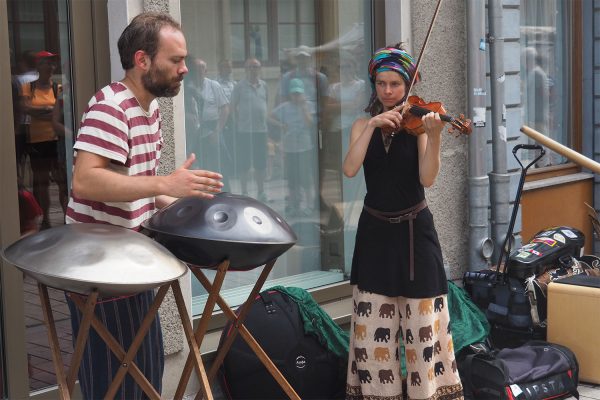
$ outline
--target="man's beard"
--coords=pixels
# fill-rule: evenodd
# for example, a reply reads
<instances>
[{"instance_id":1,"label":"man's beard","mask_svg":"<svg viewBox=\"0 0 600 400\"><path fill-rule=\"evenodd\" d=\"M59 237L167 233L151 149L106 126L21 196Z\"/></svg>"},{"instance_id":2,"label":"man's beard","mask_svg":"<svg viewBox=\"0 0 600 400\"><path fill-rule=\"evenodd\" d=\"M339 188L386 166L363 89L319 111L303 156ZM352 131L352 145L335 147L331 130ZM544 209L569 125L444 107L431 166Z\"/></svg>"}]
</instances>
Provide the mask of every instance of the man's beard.
<instances>
[{"instance_id":1,"label":"man's beard","mask_svg":"<svg viewBox=\"0 0 600 400\"><path fill-rule=\"evenodd\" d=\"M142 76L142 82L146 90L156 97L173 97L177 95L180 89L180 84L176 85L175 83L180 83L182 77L180 77L176 80L169 80L165 78L165 74L158 68L152 67L147 73Z\"/></svg>"}]
</instances>

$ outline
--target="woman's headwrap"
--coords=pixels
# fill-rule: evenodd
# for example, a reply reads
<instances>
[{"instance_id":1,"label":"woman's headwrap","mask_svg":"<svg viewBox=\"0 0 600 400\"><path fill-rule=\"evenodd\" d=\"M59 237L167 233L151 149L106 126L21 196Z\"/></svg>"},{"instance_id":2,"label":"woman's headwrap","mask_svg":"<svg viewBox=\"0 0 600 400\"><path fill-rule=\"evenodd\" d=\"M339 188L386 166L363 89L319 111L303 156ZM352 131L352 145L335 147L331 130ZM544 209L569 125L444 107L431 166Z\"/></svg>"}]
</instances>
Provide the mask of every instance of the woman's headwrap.
<instances>
[{"instance_id":1,"label":"woman's headwrap","mask_svg":"<svg viewBox=\"0 0 600 400\"><path fill-rule=\"evenodd\" d=\"M368 66L369 76L372 85L374 86L377 73L385 71L394 71L400 74L408 87L409 87L416 69L416 66L413 58L406 51L393 47L386 47L378 50L371 59ZM419 73L415 82L420 81L420 75Z\"/></svg>"}]
</instances>

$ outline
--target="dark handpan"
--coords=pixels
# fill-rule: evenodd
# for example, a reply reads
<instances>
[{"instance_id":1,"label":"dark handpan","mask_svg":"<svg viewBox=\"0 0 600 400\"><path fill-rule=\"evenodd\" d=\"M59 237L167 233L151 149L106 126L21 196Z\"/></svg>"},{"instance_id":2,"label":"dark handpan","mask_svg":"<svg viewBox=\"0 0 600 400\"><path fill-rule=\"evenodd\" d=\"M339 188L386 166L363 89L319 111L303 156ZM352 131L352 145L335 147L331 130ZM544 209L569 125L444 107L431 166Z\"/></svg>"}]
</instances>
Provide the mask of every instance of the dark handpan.
<instances>
[{"instance_id":1,"label":"dark handpan","mask_svg":"<svg viewBox=\"0 0 600 400\"><path fill-rule=\"evenodd\" d=\"M181 260L194 265L212 268L227 258L230 262L230 269L245 270L252 269L278 257L297 242L296 236L290 227L279 214L264 204L250 197L226 193L220 193L212 199L206 199L194 197L183 198L160 210L142 225L149 235L166 247Z\"/></svg>"},{"instance_id":2,"label":"dark handpan","mask_svg":"<svg viewBox=\"0 0 600 400\"><path fill-rule=\"evenodd\" d=\"M2 255L4 259L38 281L50 287L82 294L89 294L96 288L101 296L117 296L134 294L154 288L179 278L186 273L187 267L165 248L155 241L140 233L125 228L103 224L81 224L65 225L45 230L23 238L6 248Z\"/></svg>"}]
</instances>

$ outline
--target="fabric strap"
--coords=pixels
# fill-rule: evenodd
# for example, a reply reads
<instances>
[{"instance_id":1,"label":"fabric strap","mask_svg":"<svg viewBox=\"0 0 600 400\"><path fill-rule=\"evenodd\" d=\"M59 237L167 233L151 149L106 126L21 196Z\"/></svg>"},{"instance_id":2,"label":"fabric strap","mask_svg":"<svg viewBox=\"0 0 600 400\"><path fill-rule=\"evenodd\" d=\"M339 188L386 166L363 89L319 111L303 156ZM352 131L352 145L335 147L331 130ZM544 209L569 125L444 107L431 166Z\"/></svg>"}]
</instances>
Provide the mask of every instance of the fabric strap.
<instances>
[{"instance_id":1,"label":"fabric strap","mask_svg":"<svg viewBox=\"0 0 600 400\"><path fill-rule=\"evenodd\" d=\"M409 260L410 281L414 281L414 245L413 222L420 211L428 207L425 198L421 202L407 209L395 212L385 212L377 210L366 205L363 205L363 209L374 217L386 222L394 224L409 221L409 238L410 256Z\"/></svg>"}]
</instances>

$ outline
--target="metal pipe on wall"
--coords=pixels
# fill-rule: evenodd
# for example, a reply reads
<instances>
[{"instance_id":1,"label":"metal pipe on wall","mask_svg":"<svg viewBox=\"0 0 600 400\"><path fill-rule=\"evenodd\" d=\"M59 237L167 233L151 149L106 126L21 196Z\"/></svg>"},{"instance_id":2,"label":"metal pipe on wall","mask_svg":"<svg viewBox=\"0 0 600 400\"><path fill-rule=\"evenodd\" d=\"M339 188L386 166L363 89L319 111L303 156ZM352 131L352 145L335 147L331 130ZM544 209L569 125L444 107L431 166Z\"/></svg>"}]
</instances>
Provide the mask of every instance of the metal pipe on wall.
<instances>
[{"instance_id":1,"label":"metal pipe on wall","mask_svg":"<svg viewBox=\"0 0 600 400\"><path fill-rule=\"evenodd\" d=\"M504 39L502 30L503 10L503 0L488 0L488 24L489 28L488 39L490 50L490 81L491 103L492 157L493 161L492 172L489 173L490 183L491 218L492 230L492 237L494 241L494 262L498 256L507 231L509 219L509 207L510 177L507 171L507 143L506 120L506 107L504 101L504 86L505 82L504 61Z\"/></svg>"},{"instance_id":2,"label":"metal pipe on wall","mask_svg":"<svg viewBox=\"0 0 600 400\"><path fill-rule=\"evenodd\" d=\"M486 83L485 58L486 54L485 31L485 3L481 1L467 1L467 74L468 108L473 125L473 131L468 140L468 150L469 164L468 168L469 212L469 262L468 269L472 271L483 269L487 267L493 248L493 243L489 236L488 208L489 202L489 179L486 174L485 151L486 142L485 137L486 113Z\"/></svg>"}]
</instances>

